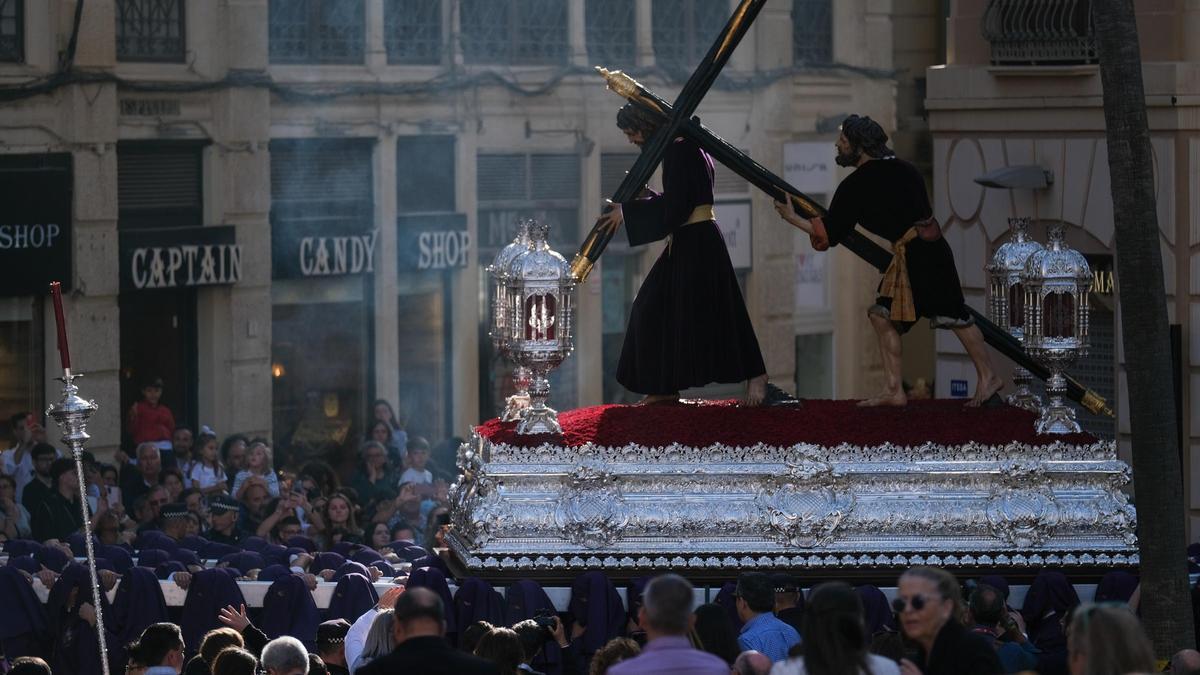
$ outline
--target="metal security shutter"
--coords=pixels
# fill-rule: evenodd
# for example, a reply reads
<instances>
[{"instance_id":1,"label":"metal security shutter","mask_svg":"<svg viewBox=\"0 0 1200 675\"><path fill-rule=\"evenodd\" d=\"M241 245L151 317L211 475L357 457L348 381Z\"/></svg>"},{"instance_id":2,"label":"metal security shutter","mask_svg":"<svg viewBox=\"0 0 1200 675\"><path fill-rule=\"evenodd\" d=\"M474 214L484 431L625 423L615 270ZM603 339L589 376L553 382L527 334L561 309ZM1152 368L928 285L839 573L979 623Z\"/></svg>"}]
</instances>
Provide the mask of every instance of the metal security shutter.
<instances>
[{"instance_id":1,"label":"metal security shutter","mask_svg":"<svg viewBox=\"0 0 1200 675\"><path fill-rule=\"evenodd\" d=\"M522 154L479 154L477 161L477 193L480 202L495 202L522 201L527 198L526 156Z\"/></svg>"},{"instance_id":2,"label":"metal security shutter","mask_svg":"<svg viewBox=\"0 0 1200 675\"><path fill-rule=\"evenodd\" d=\"M364 139L334 140L319 139L271 141L271 158L272 221L276 224L323 223L338 230L359 232L371 229L373 225L372 156L372 142Z\"/></svg>"},{"instance_id":3,"label":"metal security shutter","mask_svg":"<svg viewBox=\"0 0 1200 675\"><path fill-rule=\"evenodd\" d=\"M600 177L601 193L603 197L608 198L612 196L639 155L635 153L603 153L600 159Z\"/></svg>"},{"instance_id":4,"label":"metal security shutter","mask_svg":"<svg viewBox=\"0 0 1200 675\"><path fill-rule=\"evenodd\" d=\"M714 193L722 196L739 195L747 195L750 191L750 186L748 182L729 168L719 162L714 161Z\"/></svg>"},{"instance_id":5,"label":"metal security shutter","mask_svg":"<svg viewBox=\"0 0 1200 675\"><path fill-rule=\"evenodd\" d=\"M580 196L580 167L579 156L575 154L536 154L530 156L532 182L530 188L530 198L534 200L577 200Z\"/></svg>"},{"instance_id":6,"label":"metal security shutter","mask_svg":"<svg viewBox=\"0 0 1200 675\"><path fill-rule=\"evenodd\" d=\"M123 143L118 145L118 193L119 225L123 228L175 227L198 226L202 224L202 172L201 145L193 143Z\"/></svg>"}]
</instances>

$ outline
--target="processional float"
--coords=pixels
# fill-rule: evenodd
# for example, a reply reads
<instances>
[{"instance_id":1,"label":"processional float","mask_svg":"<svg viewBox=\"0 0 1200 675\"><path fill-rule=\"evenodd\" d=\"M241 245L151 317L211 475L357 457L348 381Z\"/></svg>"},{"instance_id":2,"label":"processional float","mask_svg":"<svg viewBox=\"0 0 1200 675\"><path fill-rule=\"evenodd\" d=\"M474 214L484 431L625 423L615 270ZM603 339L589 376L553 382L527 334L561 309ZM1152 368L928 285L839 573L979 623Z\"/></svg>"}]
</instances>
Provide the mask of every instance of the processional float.
<instances>
[{"instance_id":1,"label":"processional float","mask_svg":"<svg viewBox=\"0 0 1200 675\"><path fill-rule=\"evenodd\" d=\"M1122 488L1129 482L1129 467L1116 457L1115 443L1081 435L941 443L929 439L855 444L851 427L837 444L798 440L763 442L754 431L724 442L702 437L693 442L605 441L599 431L589 436L571 427L572 441L557 433L523 434L508 418L520 418L525 400L520 391L530 375L517 372L517 390L503 418L477 427L458 452L459 479L451 490L453 527L446 540L462 569L477 575L569 574L599 569L619 578L670 570L709 577L739 569L826 570L837 576L847 569L894 569L926 564L958 569L1035 569L1045 566L1088 569L1137 565L1136 514ZM742 0L672 106L623 73L599 69L611 89L663 120L611 198L619 203L633 199L648 181L672 139L683 134L749 182L810 218L826 215L823 207L705 128L691 115L766 0ZM497 258L491 270L498 283L493 301L493 341L508 358L531 347L557 363L569 350L569 330L536 344L527 338L547 324L519 288L511 261L532 245L519 234L512 251ZM1017 338L971 309L987 342L1039 378L1048 379L1051 370L1026 354ZM583 283L614 233L600 218L569 265L572 281ZM890 264L891 254L854 229L841 242L882 272ZM1098 414L1113 415L1102 397L1059 371L1068 396ZM566 427L577 417L646 415L645 410L619 407L571 411ZM700 411L738 425L751 410L714 406ZM772 415L793 416L802 428L805 409L773 409ZM571 295L555 257L556 292ZM1007 408L996 414L1025 416L1029 413ZM664 406L665 410L686 413L687 406Z\"/></svg>"}]
</instances>

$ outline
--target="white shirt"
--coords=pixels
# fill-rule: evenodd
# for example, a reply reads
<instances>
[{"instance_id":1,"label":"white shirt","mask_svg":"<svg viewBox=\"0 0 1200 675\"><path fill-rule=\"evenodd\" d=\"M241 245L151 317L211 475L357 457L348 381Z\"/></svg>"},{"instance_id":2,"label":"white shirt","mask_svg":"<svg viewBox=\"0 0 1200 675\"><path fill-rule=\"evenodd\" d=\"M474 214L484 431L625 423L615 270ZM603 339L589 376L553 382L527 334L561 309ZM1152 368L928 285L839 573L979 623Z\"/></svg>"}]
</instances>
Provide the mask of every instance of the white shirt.
<instances>
[{"instance_id":1,"label":"white shirt","mask_svg":"<svg viewBox=\"0 0 1200 675\"><path fill-rule=\"evenodd\" d=\"M18 447L15 446L0 453L0 465L5 473L13 477L16 487L15 501L19 504L22 502L24 488L34 479L34 472L31 453L32 446L25 451L19 463L14 461ZM56 456L60 458L64 455L56 448Z\"/></svg>"},{"instance_id":2,"label":"white shirt","mask_svg":"<svg viewBox=\"0 0 1200 675\"><path fill-rule=\"evenodd\" d=\"M203 490L210 488L226 481L226 475L223 469L219 468L215 469L203 463L197 462L192 467L188 475L188 479L199 484L199 488Z\"/></svg>"},{"instance_id":3,"label":"white shirt","mask_svg":"<svg viewBox=\"0 0 1200 675\"><path fill-rule=\"evenodd\" d=\"M401 484L408 482L422 484L431 484L433 481L432 473L428 470L417 470L413 468L408 468L402 474L400 480Z\"/></svg>"},{"instance_id":4,"label":"white shirt","mask_svg":"<svg viewBox=\"0 0 1200 675\"><path fill-rule=\"evenodd\" d=\"M892 660L873 654L868 654L868 670L862 675L900 675L899 666ZM769 675L808 675L805 668L803 658L799 657L775 663L771 670Z\"/></svg>"},{"instance_id":5,"label":"white shirt","mask_svg":"<svg viewBox=\"0 0 1200 675\"><path fill-rule=\"evenodd\" d=\"M356 663L365 647L365 641L375 617L378 613L377 608L372 608L359 617L352 625L345 636L344 649L346 663L350 665L351 674L360 664Z\"/></svg>"}]
</instances>

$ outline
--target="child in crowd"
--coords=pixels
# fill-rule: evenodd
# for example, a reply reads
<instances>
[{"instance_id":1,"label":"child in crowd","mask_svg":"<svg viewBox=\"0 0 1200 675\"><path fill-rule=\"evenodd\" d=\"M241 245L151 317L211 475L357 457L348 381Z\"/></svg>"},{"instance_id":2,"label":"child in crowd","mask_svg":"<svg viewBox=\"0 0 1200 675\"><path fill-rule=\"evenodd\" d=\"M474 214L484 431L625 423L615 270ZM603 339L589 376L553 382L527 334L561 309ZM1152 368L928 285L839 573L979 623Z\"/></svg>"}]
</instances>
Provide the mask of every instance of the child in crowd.
<instances>
[{"instance_id":1,"label":"child in crowd","mask_svg":"<svg viewBox=\"0 0 1200 675\"><path fill-rule=\"evenodd\" d=\"M206 496L224 492L227 485L227 477L220 460L218 444L216 436L202 433L197 440L197 459L192 467L189 477L192 487L198 489Z\"/></svg>"},{"instance_id":2,"label":"child in crowd","mask_svg":"<svg viewBox=\"0 0 1200 675\"><path fill-rule=\"evenodd\" d=\"M249 484L261 483L267 490L270 497L280 497L280 487L278 479L274 472L269 448L265 442L260 440L254 440L247 452L246 468L237 474L232 490L235 499L242 500L244 491Z\"/></svg>"}]
</instances>

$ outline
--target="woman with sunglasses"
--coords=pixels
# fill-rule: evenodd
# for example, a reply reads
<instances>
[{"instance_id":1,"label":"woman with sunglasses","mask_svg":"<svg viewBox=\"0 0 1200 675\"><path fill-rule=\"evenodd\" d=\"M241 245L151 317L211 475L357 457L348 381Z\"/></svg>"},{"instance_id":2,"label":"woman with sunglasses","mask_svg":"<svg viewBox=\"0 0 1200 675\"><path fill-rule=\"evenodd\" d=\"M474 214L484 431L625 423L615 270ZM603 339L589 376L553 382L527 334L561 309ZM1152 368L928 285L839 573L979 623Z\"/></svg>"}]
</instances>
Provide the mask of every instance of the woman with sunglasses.
<instances>
[{"instance_id":1,"label":"woman with sunglasses","mask_svg":"<svg viewBox=\"0 0 1200 675\"><path fill-rule=\"evenodd\" d=\"M945 570L926 567L909 568L900 578L893 608L899 617L904 634L916 649L901 661L900 668L902 675L957 675L963 673L978 675L997 675L1004 672L993 648L979 636L969 632L959 619L962 614L962 598L957 580Z\"/></svg>"}]
</instances>

